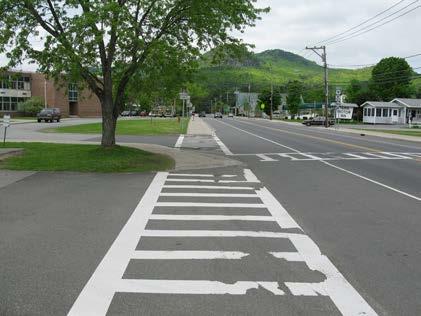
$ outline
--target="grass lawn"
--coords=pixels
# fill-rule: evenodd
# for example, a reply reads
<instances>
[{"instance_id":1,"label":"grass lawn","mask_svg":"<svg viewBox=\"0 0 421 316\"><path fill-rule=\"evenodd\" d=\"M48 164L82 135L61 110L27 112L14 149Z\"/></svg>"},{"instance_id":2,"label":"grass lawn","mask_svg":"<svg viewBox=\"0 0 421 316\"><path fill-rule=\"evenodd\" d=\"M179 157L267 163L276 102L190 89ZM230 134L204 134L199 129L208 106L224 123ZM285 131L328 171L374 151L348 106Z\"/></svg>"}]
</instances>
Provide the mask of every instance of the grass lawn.
<instances>
[{"instance_id":1,"label":"grass lawn","mask_svg":"<svg viewBox=\"0 0 421 316\"><path fill-rule=\"evenodd\" d=\"M421 129L405 130L388 130L370 129L364 129L367 131L372 131L385 133L392 134L410 136L414 136L421 137Z\"/></svg>"},{"instance_id":2,"label":"grass lawn","mask_svg":"<svg viewBox=\"0 0 421 316\"><path fill-rule=\"evenodd\" d=\"M61 144L37 143L12 143L8 142L5 147L12 148L24 148L24 152L22 155L8 158L4 160L0 161L0 169L19 170L46 171L66 171L89 172L101 172L105 173L118 172L135 172L158 171L171 169L174 165L174 161L167 156L155 154L132 148L116 146L110 149L105 149L97 145L83 145Z\"/></svg>"},{"instance_id":3,"label":"grass lawn","mask_svg":"<svg viewBox=\"0 0 421 316\"><path fill-rule=\"evenodd\" d=\"M155 118L151 119L119 120L118 119L116 133L118 135L160 135L183 134L187 132L188 119L183 119L183 129L181 128L181 124L176 119L170 118L160 119L162 118ZM102 130L102 126L101 123L92 123L88 124L67 126L45 129L44 132L67 133L94 134L101 134Z\"/></svg>"}]
</instances>

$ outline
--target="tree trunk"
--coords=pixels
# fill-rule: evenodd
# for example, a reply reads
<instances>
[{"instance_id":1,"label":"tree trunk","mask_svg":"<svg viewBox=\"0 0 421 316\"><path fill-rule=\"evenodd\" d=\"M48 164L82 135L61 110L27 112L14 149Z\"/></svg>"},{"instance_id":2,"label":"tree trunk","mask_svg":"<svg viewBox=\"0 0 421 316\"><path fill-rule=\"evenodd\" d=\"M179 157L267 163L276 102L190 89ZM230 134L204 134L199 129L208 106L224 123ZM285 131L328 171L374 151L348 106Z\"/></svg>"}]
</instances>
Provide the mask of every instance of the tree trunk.
<instances>
[{"instance_id":1,"label":"tree trunk","mask_svg":"<svg viewBox=\"0 0 421 316\"><path fill-rule=\"evenodd\" d=\"M106 94L101 101L102 111L102 138L101 145L104 147L111 147L115 145L115 133L117 121L117 117L114 113L114 106L112 96L111 94Z\"/></svg>"}]
</instances>

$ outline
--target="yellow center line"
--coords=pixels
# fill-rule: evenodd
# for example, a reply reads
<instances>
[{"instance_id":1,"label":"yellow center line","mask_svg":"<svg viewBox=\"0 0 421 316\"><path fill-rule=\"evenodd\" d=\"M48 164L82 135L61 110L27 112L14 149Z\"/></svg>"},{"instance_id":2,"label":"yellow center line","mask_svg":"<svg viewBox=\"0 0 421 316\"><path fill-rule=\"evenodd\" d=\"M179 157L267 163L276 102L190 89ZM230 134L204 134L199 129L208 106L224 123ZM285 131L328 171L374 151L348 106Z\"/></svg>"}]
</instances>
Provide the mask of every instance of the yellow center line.
<instances>
[{"instance_id":1,"label":"yellow center line","mask_svg":"<svg viewBox=\"0 0 421 316\"><path fill-rule=\"evenodd\" d=\"M322 141L336 144L352 148L356 148L371 152L383 152L384 150L377 149L369 147L352 144L336 140L325 138L294 132L284 130L277 128L268 127L263 125L258 125L247 122L241 121L242 123L258 127L262 127L268 129L278 131L286 134L290 134L294 135L308 138L312 139L316 139Z\"/></svg>"}]
</instances>

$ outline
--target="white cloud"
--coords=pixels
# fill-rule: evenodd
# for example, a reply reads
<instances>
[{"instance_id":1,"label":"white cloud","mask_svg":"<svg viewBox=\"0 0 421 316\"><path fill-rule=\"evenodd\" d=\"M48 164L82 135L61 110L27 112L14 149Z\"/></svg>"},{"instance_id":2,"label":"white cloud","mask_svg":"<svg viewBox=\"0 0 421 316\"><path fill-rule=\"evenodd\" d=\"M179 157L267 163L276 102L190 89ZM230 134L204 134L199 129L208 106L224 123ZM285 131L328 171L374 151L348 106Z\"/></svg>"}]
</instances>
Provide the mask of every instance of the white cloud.
<instances>
[{"instance_id":1,"label":"white cloud","mask_svg":"<svg viewBox=\"0 0 421 316\"><path fill-rule=\"evenodd\" d=\"M389 7L398 2L398 0L266 0L258 0L256 4L260 7L271 7L271 12L262 16L262 20L256 22L256 27L247 29L241 36L246 42L254 44L257 52L277 48L304 54L309 58L319 62L319 57L301 50L307 45L311 45L340 33L370 18ZM384 57L393 56L406 56L421 52L421 43L418 39L421 28L421 8L412 13L378 29L339 44L328 47L328 63L333 64L365 64L375 62ZM412 66L421 66L421 57L409 60ZM415 0L404 0L395 10L402 8ZM22 69L33 69L33 65L29 66L25 64ZM5 59L0 56L0 65L5 64Z\"/></svg>"},{"instance_id":2,"label":"white cloud","mask_svg":"<svg viewBox=\"0 0 421 316\"><path fill-rule=\"evenodd\" d=\"M256 46L255 51L259 52L264 50L277 48L307 54L301 50L307 45L311 45L336 35L372 17L398 2L397 0L301 0L257 0L258 7L271 7L271 13L262 16L262 20L257 22L256 27L247 30L242 36L245 41ZM421 43L418 39L421 26L421 8L386 25L363 35L338 44L328 47L329 64L365 64L375 62L384 57L393 56L407 56L417 53L421 53ZM410 4L414 0L406 0L393 10L398 10ZM421 66L421 58L409 60L413 66ZM309 58L319 62L318 56L308 54ZM394 12L390 10L386 15Z\"/></svg>"}]
</instances>

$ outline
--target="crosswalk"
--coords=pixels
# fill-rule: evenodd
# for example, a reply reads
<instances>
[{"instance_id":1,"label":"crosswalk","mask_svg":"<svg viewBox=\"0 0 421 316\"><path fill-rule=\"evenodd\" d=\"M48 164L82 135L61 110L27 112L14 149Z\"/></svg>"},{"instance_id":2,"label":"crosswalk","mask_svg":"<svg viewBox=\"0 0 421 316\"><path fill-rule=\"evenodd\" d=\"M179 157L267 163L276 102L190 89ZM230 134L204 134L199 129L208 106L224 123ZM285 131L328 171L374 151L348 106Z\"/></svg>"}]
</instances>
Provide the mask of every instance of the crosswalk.
<instances>
[{"instance_id":1,"label":"crosswalk","mask_svg":"<svg viewBox=\"0 0 421 316\"><path fill-rule=\"evenodd\" d=\"M251 293L259 293L272 301L275 296L285 309L295 306L318 304L322 314L363 315L376 315L376 313L320 250L314 241L307 235L279 202L251 171L247 169L238 174L202 174L158 173L124 227L78 297L68 314L69 316L123 314L116 300L123 295L147 295L150 302L156 299L161 303L146 307L145 303L138 306L137 315L167 315L258 314L248 311L240 312L243 304L252 304L256 309L263 301ZM175 311L175 303L171 308L172 312L165 313L158 309L172 302L172 297L176 297L179 302L188 297L188 305L199 307L209 299L226 309L226 312L200 312L194 311L179 313ZM247 297L247 303L235 305L226 301L227 295L233 299ZM140 310L152 307L159 310Z\"/></svg>"},{"instance_id":2,"label":"crosswalk","mask_svg":"<svg viewBox=\"0 0 421 316\"><path fill-rule=\"evenodd\" d=\"M363 152L341 153L303 153L294 152L290 153L269 153L247 154L237 154L234 156L255 157L261 162L275 162L280 161L283 159L288 159L295 162L316 161L332 161L347 160L351 161L358 160L415 160L421 158L421 153L401 152Z\"/></svg>"}]
</instances>

